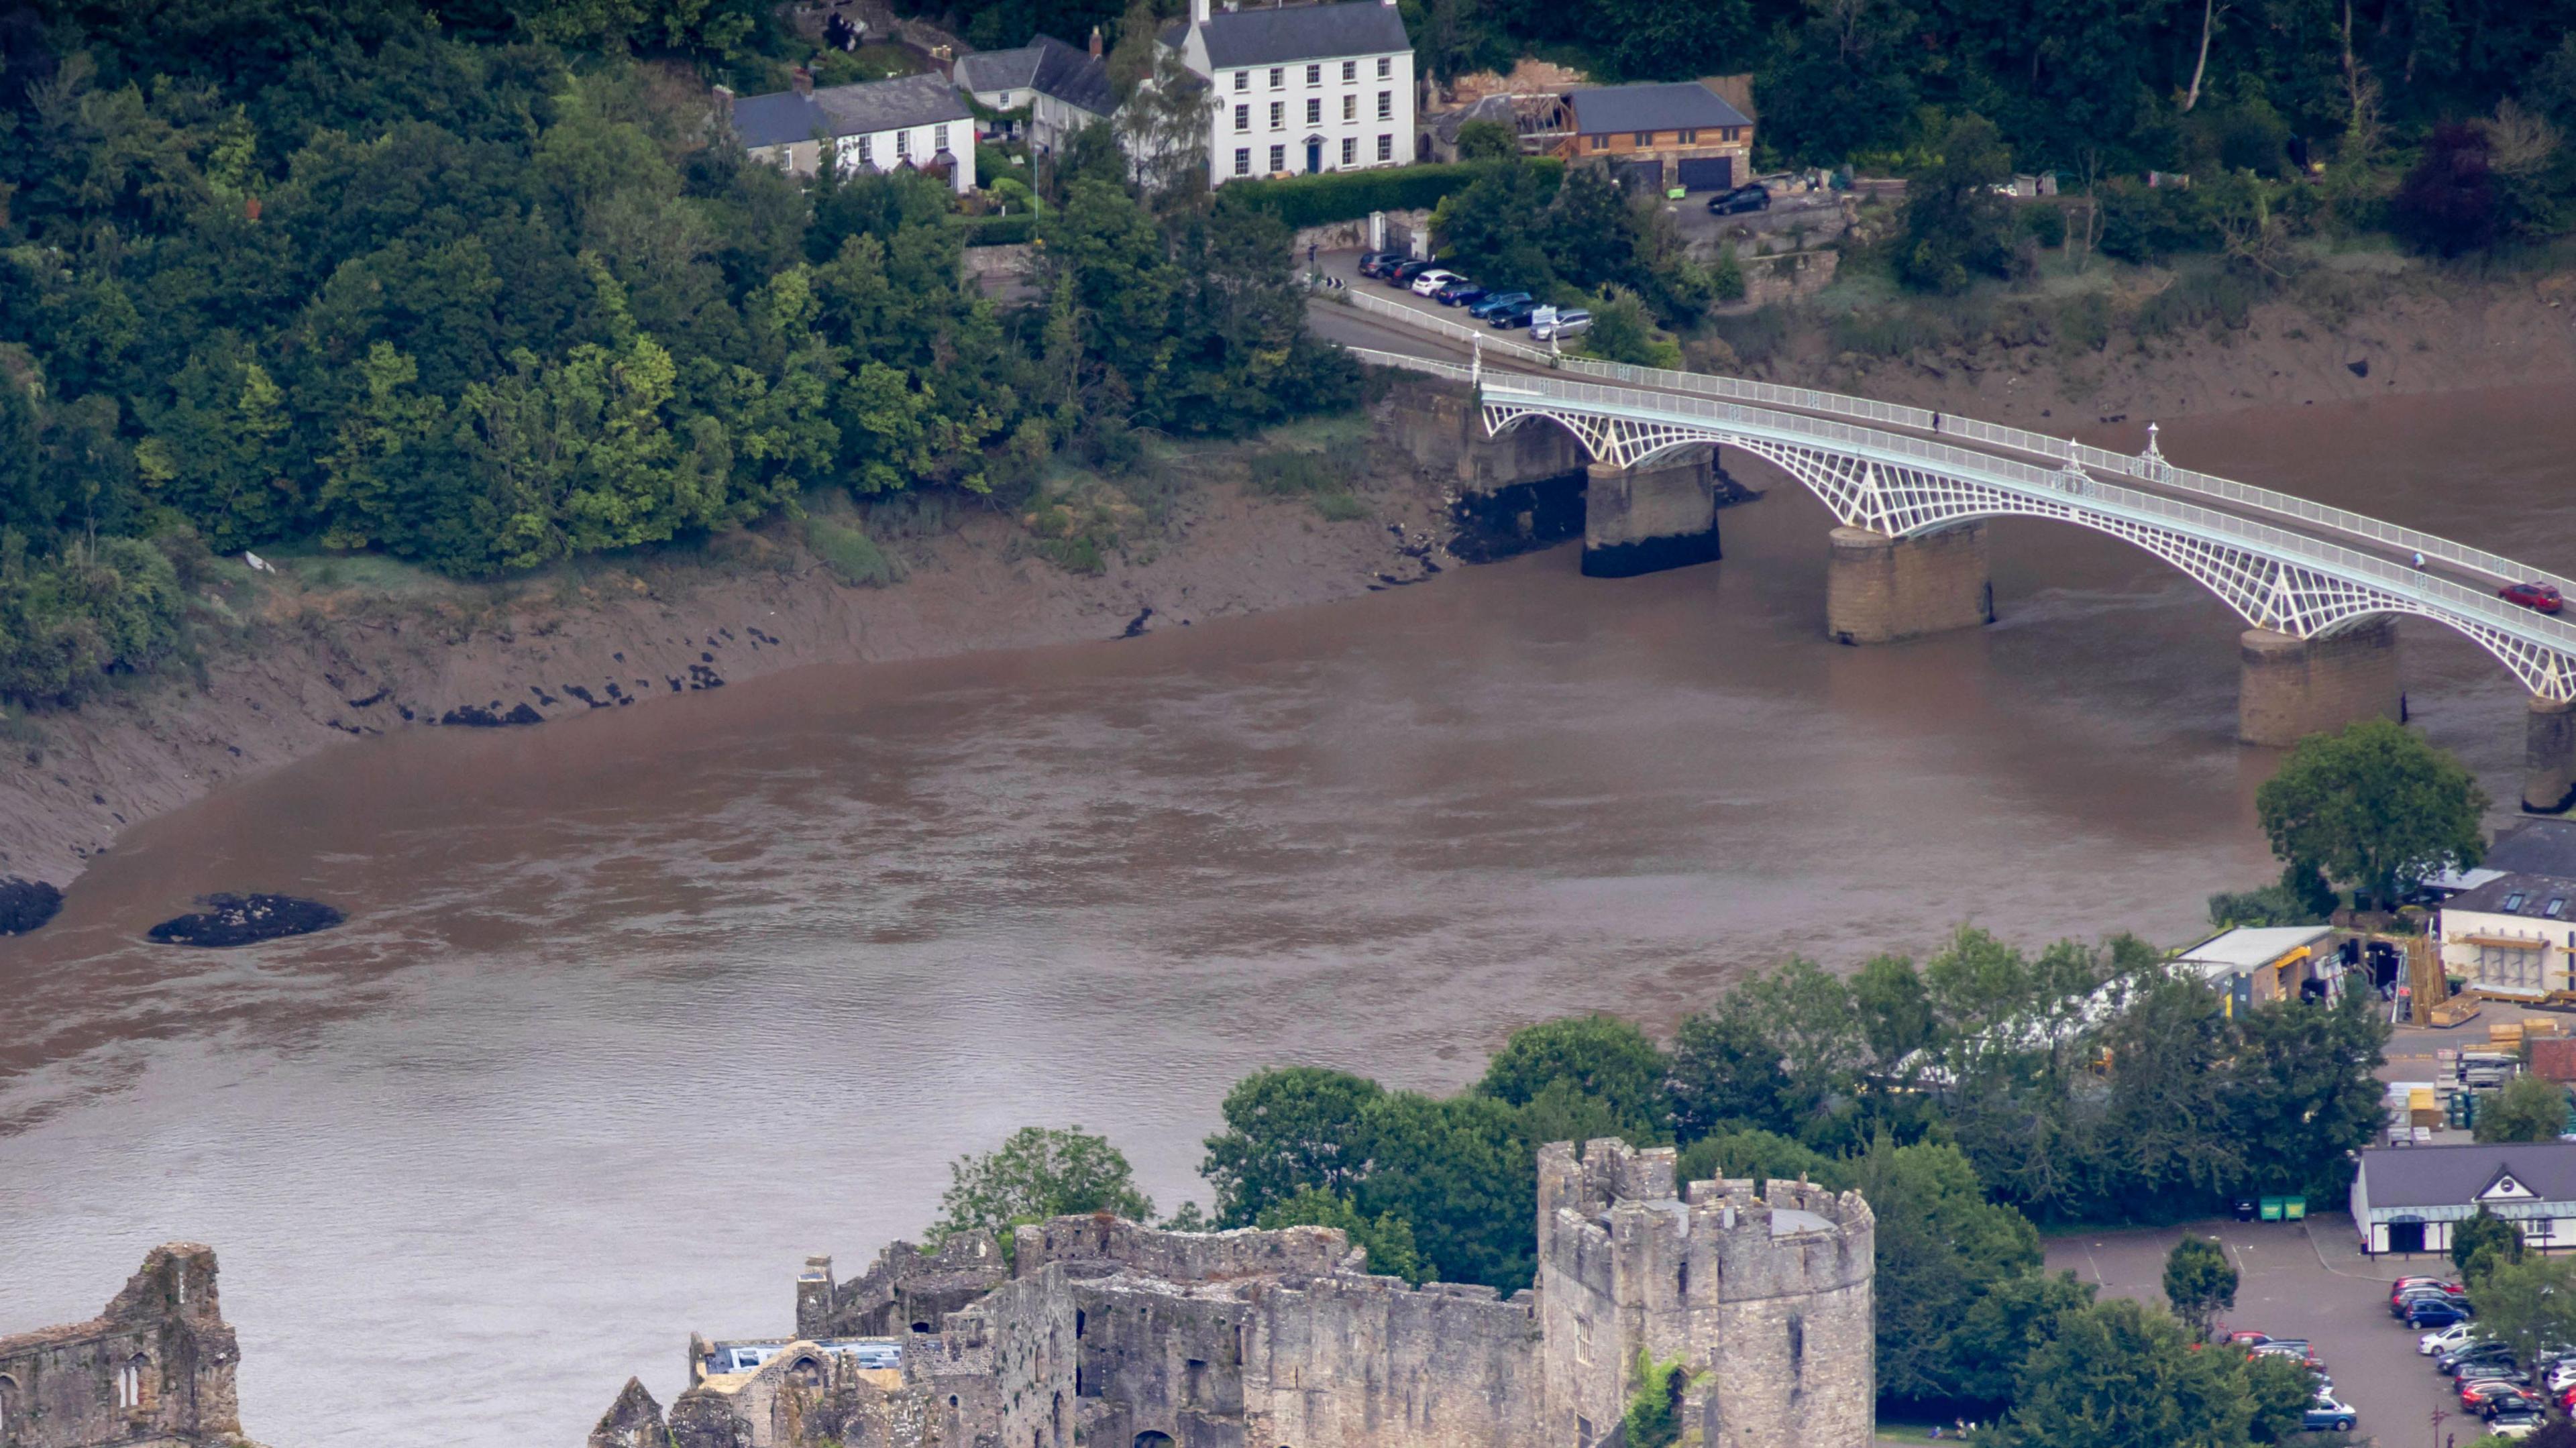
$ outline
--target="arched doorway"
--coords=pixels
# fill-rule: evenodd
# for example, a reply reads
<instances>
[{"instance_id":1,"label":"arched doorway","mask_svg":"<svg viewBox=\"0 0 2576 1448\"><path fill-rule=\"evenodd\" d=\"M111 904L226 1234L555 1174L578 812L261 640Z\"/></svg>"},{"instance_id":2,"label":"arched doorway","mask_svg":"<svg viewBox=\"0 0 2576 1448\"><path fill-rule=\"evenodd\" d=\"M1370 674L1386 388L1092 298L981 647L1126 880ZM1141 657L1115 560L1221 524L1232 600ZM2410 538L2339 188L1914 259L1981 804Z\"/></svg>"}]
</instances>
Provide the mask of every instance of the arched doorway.
<instances>
[{"instance_id":1,"label":"arched doorway","mask_svg":"<svg viewBox=\"0 0 2576 1448\"><path fill-rule=\"evenodd\" d=\"M1169 1435L1153 1429L1135 1435L1132 1448L1175 1448L1174 1439Z\"/></svg>"}]
</instances>

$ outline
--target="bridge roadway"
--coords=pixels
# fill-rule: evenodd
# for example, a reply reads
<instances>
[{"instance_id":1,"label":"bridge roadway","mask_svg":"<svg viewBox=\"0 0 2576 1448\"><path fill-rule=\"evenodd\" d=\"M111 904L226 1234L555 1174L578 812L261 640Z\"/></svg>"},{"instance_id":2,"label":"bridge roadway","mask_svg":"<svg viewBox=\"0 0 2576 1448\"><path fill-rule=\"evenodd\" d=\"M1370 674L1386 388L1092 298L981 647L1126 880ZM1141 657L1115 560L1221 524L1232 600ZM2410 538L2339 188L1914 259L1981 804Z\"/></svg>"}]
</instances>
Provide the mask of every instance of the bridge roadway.
<instances>
[{"instance_id":1,"label":"bridge roadway","mask_svg":"<svg viewBox=\"0 0 2576 1448\"><path fill-rule=\"evenodd\" d=\"M2446 538L2171 465L2154 450L2124 455L2041 434L1874 400L1709 375L1550 357L1521 334L1495 334L1453 311L1361 281L1342 292L1319 293L1309 311L1313 330L1373 361L1467 380L1474 372L1489 432L1540 418L1571 430L1596 460L1632 467L1677 448L1721 441L1770 460L1817 494L1845 525L1904 539L1987 516L2043 516L2116 535L2164 558L2208 587L2254 626L2302 639L2327 638L2372 618L2411 613L2463 633L2501 661L2546 705L2576 701L2576 626L2503 601L2495 592L2500 582L2545 581L2576 599L2576 582Z\"/></svg>"}]
</instances>

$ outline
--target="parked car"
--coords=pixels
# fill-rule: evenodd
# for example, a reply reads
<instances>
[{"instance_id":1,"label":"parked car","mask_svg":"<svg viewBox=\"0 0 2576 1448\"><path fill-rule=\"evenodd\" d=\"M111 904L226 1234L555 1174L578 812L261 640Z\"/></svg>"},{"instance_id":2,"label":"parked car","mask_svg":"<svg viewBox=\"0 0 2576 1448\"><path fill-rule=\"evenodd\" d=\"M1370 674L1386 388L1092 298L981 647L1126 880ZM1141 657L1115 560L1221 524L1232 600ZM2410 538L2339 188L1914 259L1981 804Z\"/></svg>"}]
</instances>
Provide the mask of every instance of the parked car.
<instances>
[{"instance_id":1,"label":"parked car","mask_svg":"<svg viewBox=\"0 0 2576 1448\"><path fill-rule=\"evenodd\" d=\"M2433 1276L2406 1276L2394 1280L2391 1285L2390 1294L2392 1300L2410 1290L2421 1288L2439 1288L2452 1296L2465 1296L2466 1288L2459 1283Z\"/></svg>"},{"instance_id":2,"label":"parked car","mask_svg":"<svg viewBox=\"0 0 2576 1448\"><path fill-rule=\"evenodd\" d=\"M1487 293L1487 288L1462 278L1441 287L1434 295L1434 299L1447 306L1461 306L1481 300Z\"/></svg>"},{"instance_id":3,"label":"parked car","mask_svg":"<svg viewBox=\"0 0 2576 1448\"><path fill-rule=\"evenodd\" d=\"M1405 259L1405 254L1397 251L1372 251L1363 254L1358 264L1357 272L1360 276L1373 279L1382 278L1386 273Z\"/></svg>"},{"instance_id":4,"label":"parked car","mask_svg":"<svg viewBox=\"0 0 2576 1448\"><path fill-rule=\"evenodd\" d=\"M2474 1315L2466 1302L2419 1301L2408 1304L2402 1316L2408 1326L2419 1329L2447 1326L2465 1321Z\"/></svg>"},{"instance_id":5,"label":"parked car","mask_svg":"<svg viewBox=\"0 0 2576 1448\"><path fill-rule=\"evenodd\" d=\"M1747 184L1712 196L1708 203L1708 211L1714 215L1767 211L1771 203L1771 195L1767 187L1759 184Z\"/></svg>"},{"instance_id":6,"label":"parked car","mask_svg":"<svg viewBox=\"0 0 2576 1448\"><path fill-rule=\"evenodd\" d=\"M1533 340L1542 341L1563 340L1582 335L1591 329L1594 317L1588 310L1577 308L1557 310L1553 316L1534 316L1531 325Z\"/></svg>"},{"instance_id":7,"label":"parked car","mask_svg":"<svg viewBox=\"0 0 2576 1448\"><path fill-rule=\"evenodd\" d=\"M2462 1384L2476 1382L2501 1381L2521 1384L2529 1381L2529 1374L2515 1366L2509 1358L2497 1360L2481 1360L2461 1364L2453 1374L2455 1381Z\"/></svg>"},{"instance_id":8,"label":"parked car","mask_svg":"<svg viewBox=\"0 0 2576 1448\"><path fill-rule=\"evenodd\" d=\"M2525 1411L2544 1414L2547 1410L2547 1400L2525 1388L2518 1388L2484 1394L2476 1409L2482 1417L2492 1419L2504 1413Z\"/></svg>"},{"instance_id":9,"label":"parked car","mask_svg":"<svg viewBox=\"0 0 2576 1448\"><path fill-rule=\"evenodd\" d=\"M2489 1420L2487 1431L2521 1438L2547 1421L2545 1405L2522 1399L2512 1399L2496 1403L2492 1413L2481 1413ZM2520 1431L2506 1432L2507 1424L2515 1425Z\"/></svg>"},{"instance_id":10,"label":"parked car","mask_svg":"<svg viewBox=\"0 0 2576 1448\"><path fill-rule=\"evenodd\" d=\"M1431 296L1450 283L1465 280L1458 274L1441 268L1433 267L1419 272L1410 282L1410 289L1415 295Z\"/></svg>"},{"instance_id":11,"label":"parked car","mask_svg":"<svg viewBox=\"0 0 2576 1448\"><path fill-rule=\"evenodd\" d=\"M1530 326L1537 310L1535 302L1524 301L1496 311L1487 317L1488 325L1496 329L1516 329Z\"/></svg>"},{"instance_id":12,"label":"parked car","mask_svg":"<svg viewBox=\"0 0 2576 1448\"><path fill-rule=\"evenodd\" d=\"M2474 1339L2467 1345L2437 1355L2435 1363L2437 1370L2445 1374L2453 1374L2464 1365L2482 1362L2498 1361L2510 1363L2514 1360L2511 1349L2503 1343L2485 1339Z\"/></svg>"},{"instance_id":13,"label":"parked car","mask_svg":"<svg viewBox=\"0 0 2576 1448\"><path fill-rule=\"evenodd\" d=\"M2420 1335L2418 1349L2419 1354L2433 1356L2469 1344L2473 1329L2465 1322Z\"/></svg>"},{"instance_id":14,"label":"parked car","mask_svg":"<svg viewBox=\"0 0 2576 1448\"><path fill-rule=\"evenodd\" d=\"M2303 1426L2307 1431L2324 1431L2351 1432L2357 1423L2357 1414L2350 1406L2335 1400L2329 1395L2322 1394L2305 1410Z\"/></svg>"},{"instance_id":15,"label":"parked car","mask_svg":"<svg viewBox=\"0 0 2576 1448\"><path fill-rule=\"evenodd\" d=\"M1401 262L1383 273L1383 278L1390 287L1400 289L1408 287L1422 272L1433 269L1433 263L1427 260L1416 259Z\"/></svg>"},{"instance_id":16,"label":"parked car","mask_svg":"<svg viewBox=\"0 0 2576 1448\"><path fill-rule=\"evenodd\" d=\"M2249 1361L2256 1358L2273 1357L2284 1358L2314 1370L2322 1370L2324 1366L2322 1360L2315 1357L2311 1348L2303 1343L2268 1342L2252 1348L2249 1353Z\"/></svg>"},{"instance_id":17,"label":"parked car","mask_svg":"<svg viewBox=\"0 0 2576 1448\"><path fill-rule=\"evenodd\" d=\"M2389 1310L2393 1316L2403 1316L2409 1307L2421 1303L2431 1303L2465 1307L2467 1299L2447 1293L2438 1288L2424 1287L2408 1289L2390 1302Z\"/></svg>"},{"instance_id":18,"label":"parked car","mask_svg":"<svg viewBox=\"0 0 2576 1448\"><path fill-rule=\"evenodd\" d=\"M2510 585L2499 591L2500 596L2509 602L2547 614L2559 614L2564 604L2559 590L2551 585L2535 582L2522 582Z\"/></svg>"},{"instance_id":19,"label":"parked car","mask_svg":"<svg viewBox=\"0 0 2576 1448\"><path fill-rule=\"evenodd\" d=\"M1500 293L1490 293L1468 307L1469 315L1484 319L1489 319L1496 314L1514 305L1533 303L1532 295L1525 291L1511 291Z\"/></svg>"}]
</instances>

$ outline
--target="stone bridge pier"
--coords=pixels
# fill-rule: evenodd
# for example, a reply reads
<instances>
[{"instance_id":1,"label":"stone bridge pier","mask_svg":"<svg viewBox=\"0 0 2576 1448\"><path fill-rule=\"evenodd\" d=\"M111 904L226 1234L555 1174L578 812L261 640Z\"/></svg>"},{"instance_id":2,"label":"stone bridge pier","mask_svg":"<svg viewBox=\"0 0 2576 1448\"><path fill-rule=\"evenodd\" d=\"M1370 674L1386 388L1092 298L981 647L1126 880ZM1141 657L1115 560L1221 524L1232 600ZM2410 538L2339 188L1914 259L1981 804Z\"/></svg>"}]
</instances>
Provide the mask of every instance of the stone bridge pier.
<instances>
[{"instance_id":1,"label":"stone bridge pier","mask_svg":"<svg viewBox=\"0 0 2576 1448\"><path fill-rule=\"evenodd\" d=\"M1593 577L1626 577L1717 560L1721 555L1716 513L1715 446L1693 446L1629 468L1598 460L1587 465L1582 574Z\"/></svg>"},{"instance_id":2,"label":"stone bridge pier","mask_svg":"<svg viewBox=\"0 0 2576 1448\"><path fill-rule=\"evenodd\" d=\"M2527 710L2525 767L2521 803L2524 811L2538 813L2563 813L2576 803L2576 701L2559 701L2536 695L2530 699Z\"/></svg>"},{"instance_id":3,"label":"stone bridge pier","mask_svg":"<svg viewBox=\"0 0 2576 1448\"><path fill-rule=\"evenodd\" d=\"M2264 628L2246 629L2240 637L2239 741L2249 744L2286 748L2309 734L2334 731L2364 718L2401 716L2396 628L2392 619L2381 615L2325 637L2303 639Z\"/></svg>"},{"instance_id":4,"label":"stone bridge pier","mask_svg":"<svg viewBox=\"0 0 2576 1448\"><path fill-rule=\"evenodd\" d=\"M1886 643L1951 630L1977 627L1994 622L1986 524L1977 520L1902 539L1856 527L1838 527L1832 531L1827 594L1827 635L1836 642L1851 645Z\"/></svg>"}]
</instances>

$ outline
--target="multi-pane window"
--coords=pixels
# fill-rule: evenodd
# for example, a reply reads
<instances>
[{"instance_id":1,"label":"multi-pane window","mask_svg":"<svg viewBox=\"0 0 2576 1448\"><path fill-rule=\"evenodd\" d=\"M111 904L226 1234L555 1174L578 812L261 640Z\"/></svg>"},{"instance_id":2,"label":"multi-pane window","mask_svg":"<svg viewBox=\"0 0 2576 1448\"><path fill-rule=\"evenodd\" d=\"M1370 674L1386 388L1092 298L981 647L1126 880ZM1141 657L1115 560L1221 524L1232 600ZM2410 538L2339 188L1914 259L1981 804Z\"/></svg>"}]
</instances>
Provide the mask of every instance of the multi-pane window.
<instances>
[{"instance_id":1,"label":"multi-pane window","mask_svg":"<svg viewBox=\"0 0 2576 1448\"><path fill-rule=\"evenodd\" d=\"M1306 123L1311 125L1321 123L1321 97L1310 97L1306 102Z\"/></svg>"},{"instance_id":2,"label":"multi-pane window","mask_svg":"<svg viewBox=\"0 0 2576 1448\"><path fill-rule=\"evenodd\" d=\"M1392 144L1393 135L1382 133L1377 137L1377 160L1381 162L1393 160Z\"/></svg>"},{"instance_id":3,"label":"multi-pane window","mask_svg":"<svg viewBox=\"0 0 2576 1448\"><path fill-rule=\"evenodd\" d=\"M1284 83L1284 67L1271 67L1268 73L1268 83L1270 88L1275 89L1281 88Z\"/></svg>"},{"instance_id":4,"label":"multi-pane window","mask_svg":"<svg viewBox=\"0 0 2576 1448\"><path fill-rule=\"evenodd\" d=\"M1321 81L1321 64L1309 64L1305 71L1305 84L1309 86L1319 85Z\"/></svg>"},{"instance_id":5,"label":"multi-pane window","mask_svg":"<svg viewBox=\"0 0 2576 1448\"><path fill-rule=\"evenodd\" d=\"M1275 101L1269 104L1269 127L1274 130L1284 128L1284 103Z\"/></svg>"},{"instance_id":6,"label":"multi-pane window","mask_svg":"<svg viewBox=\"0 0 2576 1448\"><path fill-rule=\"evenodd\" d=\"M1234 107L1234 129L1239 132L1246 131L1250 128L1250 109L1248 104L1239 104Z\"/></svg>"},{"instance_id":7,"label":"multi-pane window","mask_svg":"<svg viewBox=\"0 0 2576 1448\"><path fill-rule=\"evenodd\" d=\"M1272 173L1277 173L1285 170L1285 147L1281 145L1274 145L1269 148L1269 168Z\"/></svg>"},{"instance_id":8,"label":"multi-pane window","mask_svg":"<svg viewBox=\"0 0 2576 1448\"><path fill-rule=\"evenodd\" d=\"M1250 70L1239 70L1233 73L1233 88L1239 92L1249 89L1251 77Z\"/></svg>"},{"instance_id":9,"label":"multi-pane window","mask_svg":"<svg viewBox=\"0 0 2576 1448\"><path fill-rule=\"evenodd\" d=\"M1376 76L1380 79L1391 78L1391 57L1379 57L1376 63Z\"/></svg>"},{"instance_id":10,"label":"multi-pane window","mask_svg":"<svg viewBox=\"0 0 2576 1448\"><path fill-rule=\"evenodd\" d=\"M1392 91L1380 91L1377 95L1377 118L1383 120L1392 118Z\"/></svg>"},{"instance_id":11,"label":"multi-pane window","mask_svg":"<svg viewBox=\"0 0 2576 1448\"><path fill-rule=\"evenodd\" d=\"M911 155L910 146L910 134L908 130L896 132L896 154L898 158L907 158Z\"/></svg>"},{"instance_id":12,"label":"multi-pane window","mask_svg":"<svg viewBox=\"0 0 2576 1448\"><path fill-rule=\"evenodd\" d=\"M1342 97L1342 121L1352 121L1357 119L1357 96L1353 94L1347 94Z\"/></svg>"},{"instance_id":13,"label":"multi-pane window","mask_svg":"<svg viewBox=\"0 0 2576 1448\"><path fill-rule=\"evenodd\" d=\"M856 150L856 159L861 165L873 166L874 162L872 151L873 138L868 136L857 137Z\"/></svg>"},{"instance_id":14,"label":"multi-pane window","mask_svg":"<svg viewBox=\"0 0 2576 1448\"><path fill-rule=\"evenodd\" d=\"M1606 150L1609 145L1609 138L1605 135L1594 135L1587 138L1589 149L1596 151Z\"/></svg>"},{"instance_id":15,"label":"multi-pane window","mask_svg":"<svg viewBox=\"0 0 2576 1448\"><path fill-rule=\"evenodd\" d=\"M1643 148L1653 146L1653 133L1641 131L1634 133L1633 140L1636 147Z\"/></svg>"},{"instance_id":16,"label":"multi-pane window","mask_svg":"<svg viewBox=\"0 0 2576 1448\"><path fill-rule=\"evenodd\" d=\"M1250 174L1251 164L1251 148L1237 148L1234 154L1234 174L1238 176L1246 176Z\"/></svg>"},{"instance_id":17,"label":"multi-pane window","mask_svg":"<svg viewBox=\"0 0 2576 1448\"><path fill-rule=\"evenodd\" d=\"M1357 79L1357 64L1355 60L1346 60L1341 63L1340 77L1343 82L1351 82Z\"/></svg>"},{"instance_id":18,"label":"multi-pane window","mask_svg":"<svg viewBox=\"0 0 2576 1448\"><path fill-rule=\"evenodd\" d=\"M949 147L949 140L950 130L949 125L943 124L936 127L934 138L934 152L947 151Z\"/></svg>"},{"instance_id":19,"label":"multi-pane window","mask_svg":"<svg viewBox=\"0 0 2576 1448\"><path fill-rule=\"evenodd\" d=\"M1683 129L1678 132L1678 144L1687 145L1696 144L1697 133L1695 129Z\"/></svg>"},{"instance_id":20,"label":"multi-pane window","mask_svg":"<svg viewBox=\"0 0 2576 1448\"><path fill-rule=\"evenodd\" d=\"M1340 160L1343 165L1348 166L1356 163L1356 137L1346 137L1341 140Z\"/></svg>"}]
</instances>

